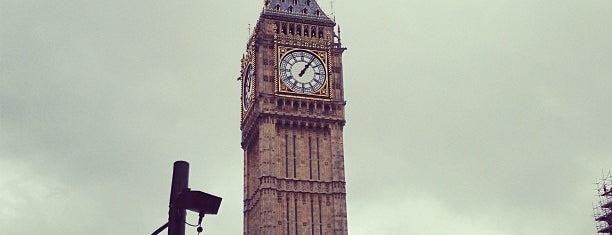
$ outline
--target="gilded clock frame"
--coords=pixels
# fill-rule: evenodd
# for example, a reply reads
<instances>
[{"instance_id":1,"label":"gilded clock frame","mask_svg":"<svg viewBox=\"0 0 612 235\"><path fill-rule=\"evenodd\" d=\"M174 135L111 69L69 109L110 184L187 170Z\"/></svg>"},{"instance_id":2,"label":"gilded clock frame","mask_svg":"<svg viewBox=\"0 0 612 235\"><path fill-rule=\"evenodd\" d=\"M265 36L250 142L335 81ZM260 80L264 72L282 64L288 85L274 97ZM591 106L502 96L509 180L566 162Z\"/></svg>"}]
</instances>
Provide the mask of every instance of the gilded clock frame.
<instances>
[{"instance_id":1,"label":"gilded clock frame","mask_svg":"<svg viewBox=\"0 0 612 235\"><path fill-rule=\"evenodd\" d=\"M257 89L258 89L257 76L257 67L255 61L255 41L254 36L248 46L246 58L242 60L241 83L241 103L242 117L243 121L246 116L253 108L255 106ZM245 90L244 92L245 86L246 78L249 66L251 66L251 70L253 71L253 83L252 81L253 90L251 100L249 107L246 107L244 102L245 96L244 98Z\"/></svg>"},{"instance_id":2,"label":"gilded clock frame","mask_svg":"<svg viewBox=\"0 0 612 235\"><path fill-rule=\"evenodd\" d=\"M279 45L277 43L275 53L276 54L275 59L276 68L275 75L275 81L276 93L281 96L310 99L317 100L332 100L331 90L332 84L331 74L329 63L330 54L329 50L322 50L290 46ZM318 91L314 93L299 93L294 91L290 88L286 86L284 82L281 81L280 68L280 64L285 55L295 51L305 51L311 53L320 59L325 69L326 73L326 78L324 83Z\"/></svg>"}]
</instances>

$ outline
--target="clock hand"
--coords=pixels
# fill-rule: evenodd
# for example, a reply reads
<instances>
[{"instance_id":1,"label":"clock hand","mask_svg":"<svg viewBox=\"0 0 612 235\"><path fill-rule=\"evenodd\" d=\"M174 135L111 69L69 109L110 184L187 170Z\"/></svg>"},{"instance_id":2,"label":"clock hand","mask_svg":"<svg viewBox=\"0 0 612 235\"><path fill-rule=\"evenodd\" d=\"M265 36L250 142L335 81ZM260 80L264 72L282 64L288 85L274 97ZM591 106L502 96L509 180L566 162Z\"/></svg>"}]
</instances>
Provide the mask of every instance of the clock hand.
<instances>
[{"instance_id":1,"label":"clock hand","mask_svg":"<svg viewBox=\"0 0 612 235\"><path fill-rule=\"evenodd\" d=\"M305 65L304 70L303 68L299 74L299 77L302 77L303 76L305 72L311 64L312 63L314 59L312 60L307 64Z\"/></svg>"}]
</instances>

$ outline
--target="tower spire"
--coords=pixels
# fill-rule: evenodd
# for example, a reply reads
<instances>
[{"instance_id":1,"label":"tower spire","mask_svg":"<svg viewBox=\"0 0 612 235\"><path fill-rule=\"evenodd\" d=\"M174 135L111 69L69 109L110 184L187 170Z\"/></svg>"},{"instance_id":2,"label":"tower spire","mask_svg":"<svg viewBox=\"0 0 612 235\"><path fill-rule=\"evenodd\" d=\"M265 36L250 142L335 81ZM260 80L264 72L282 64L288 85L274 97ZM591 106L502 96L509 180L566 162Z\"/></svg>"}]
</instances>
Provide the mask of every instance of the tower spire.
<instances>
[{"instance_id":1,"label":"tower spire","mask_svg":"<svg viewBox=\"0 0 612 235\"><path fill-rule=\"evenodd\" d=\"M330 0L331 10L332 19L335 23L336 21L335 16L334 1L335 0Z\"/></svg>"}]
</instances>

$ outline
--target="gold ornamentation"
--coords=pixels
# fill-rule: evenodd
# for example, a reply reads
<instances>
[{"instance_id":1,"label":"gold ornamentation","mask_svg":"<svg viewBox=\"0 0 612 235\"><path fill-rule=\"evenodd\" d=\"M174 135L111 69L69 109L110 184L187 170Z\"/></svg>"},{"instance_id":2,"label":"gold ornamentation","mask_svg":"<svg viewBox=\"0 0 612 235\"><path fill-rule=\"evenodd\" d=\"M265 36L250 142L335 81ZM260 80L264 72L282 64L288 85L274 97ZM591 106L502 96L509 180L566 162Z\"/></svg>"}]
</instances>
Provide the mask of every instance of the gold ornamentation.
<instances>
[{"instance_id":1,"label":"gold ornamentation","mask_svg":"<svg viewBox=\"0 0 612 235\"><path fill-rule=\"evenodd\" d=\"M275 63L276 67L275 76L275 81L276 93L280 96L316 100L321 100L328 101L332 99L331 89L332 87L332 74L330 68L330 63L328 58L330 58L330 51L329 47L322 50L318 50L310 48L309 49L297 47L294 47L290 45L282 45L279 43L275 43ZM303 94L295 92L285 85L285 83L280 81L280 62L284 56L296 50L301 50L306 51L315 55L321 60L326 71L327 75L325 82L321 88L317 92L310 94Z\"/></svg>"},{"instance_id":2,"label":"gold ornamentation","mask_svg":"<svg viewBox=\"0 0 612 235\"><path fill-rule=\"evenodd\" d=\"M256 95L258 87L256 76L257 76L257 70L255 62L255 42L256 34L253 34L250 39L247 48L247 54L246 58L242 60L241 68L241 108L241 122L245 123L244 122L248 113L253 109L254 103L256 100ZM251 104L249 107L245 107L244 100L244 96L245 92L244 91L245 87L244 84L246 81L245 76L247 76L247 69L250 64L253 71L255 81L253 84L253 90Z\"/></svg>"}]
</instances>

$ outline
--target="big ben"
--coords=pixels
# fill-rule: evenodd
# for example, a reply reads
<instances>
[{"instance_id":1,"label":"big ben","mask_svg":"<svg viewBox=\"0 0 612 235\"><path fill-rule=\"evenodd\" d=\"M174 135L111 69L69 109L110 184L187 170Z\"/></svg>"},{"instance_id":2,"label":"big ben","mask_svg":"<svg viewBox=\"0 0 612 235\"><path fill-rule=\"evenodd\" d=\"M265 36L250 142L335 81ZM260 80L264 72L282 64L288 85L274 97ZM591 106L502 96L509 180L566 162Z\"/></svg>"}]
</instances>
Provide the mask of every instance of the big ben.
<instances>
[{"instance_id":1,"label":"big ben","mask_svg":"<svg viewBox=\"0 0 612 235\"><path fill-rule=\"evenodd\" d=\"M263 10L250 38L241 62L241 124L242 138L241 145L244 152L244 235L284 234L289 235L340 235L347 234L346 185L344 163L343 130L345 123L342 54L346 49L342 46L335 22L323 12L315 0L265 0Z\"/></svg>"}]
</instances>

